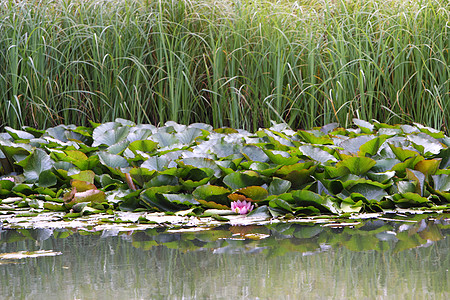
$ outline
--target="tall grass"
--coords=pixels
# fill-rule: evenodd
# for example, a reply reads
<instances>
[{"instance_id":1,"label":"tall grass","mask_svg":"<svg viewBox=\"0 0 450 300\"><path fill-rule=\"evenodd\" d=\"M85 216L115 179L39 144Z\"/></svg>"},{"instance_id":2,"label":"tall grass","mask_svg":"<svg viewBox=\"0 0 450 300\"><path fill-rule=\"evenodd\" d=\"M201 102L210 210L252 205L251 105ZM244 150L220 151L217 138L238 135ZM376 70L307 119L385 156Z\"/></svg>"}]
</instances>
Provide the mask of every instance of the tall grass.
<instances>
[{"instance_id":1,"label":"tall grass","mask_svg":"<svg viewBox=\"0 0 450 300\"><path fill-rule=\"evenodd\" d=\"M90 120L101 123L119 117L156 124L172 120L182 123L207 122L217 127L228 126L253 130L270 124L270 120L287 123L294 128L308 128L334 122L346 125L355 117L393 123L417 122L448 131L450 110L449 95L450 63L450 3L446 0L289 0L281 1L219 0L32 0L19 1L0 0L0 126L18 127L28 125L42 128L62 123L88 124Z\"/></svg>"}]
</instances>

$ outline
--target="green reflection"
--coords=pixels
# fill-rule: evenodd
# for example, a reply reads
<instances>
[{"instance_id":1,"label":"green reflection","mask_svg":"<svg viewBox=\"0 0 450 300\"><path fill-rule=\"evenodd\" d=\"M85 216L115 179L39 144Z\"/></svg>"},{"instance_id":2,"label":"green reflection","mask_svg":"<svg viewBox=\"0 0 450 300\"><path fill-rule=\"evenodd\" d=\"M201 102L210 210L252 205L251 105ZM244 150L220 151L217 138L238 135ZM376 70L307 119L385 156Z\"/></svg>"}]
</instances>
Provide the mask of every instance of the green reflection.
<instances>
[{"instance_id":1,"label":"green reflection","mask_svg":"<svg viewBox=\"0 0 450 300\"><path fill-rule=\"evenodd\" d=\"M396 221L369 220L352 227L348 226L336 227L301 224L273 224L266 226L222 226L206 230L196 231L191 228L155 228L142 231L81 231L64 229L4 230L0 232L0 253L11 253L25 250L29 251L48 250L63 252L60 256L32 258L17 260L0 260L0 291L3 299L117 299L157 299L176 298L217 299L254 298L266 299L285 298L306 299L374 299L378 298L413 299L445 298L449 287L449 242L448 238L450 225L448 219L423 219L408 223Z\"/></svg>"}]
</instances>

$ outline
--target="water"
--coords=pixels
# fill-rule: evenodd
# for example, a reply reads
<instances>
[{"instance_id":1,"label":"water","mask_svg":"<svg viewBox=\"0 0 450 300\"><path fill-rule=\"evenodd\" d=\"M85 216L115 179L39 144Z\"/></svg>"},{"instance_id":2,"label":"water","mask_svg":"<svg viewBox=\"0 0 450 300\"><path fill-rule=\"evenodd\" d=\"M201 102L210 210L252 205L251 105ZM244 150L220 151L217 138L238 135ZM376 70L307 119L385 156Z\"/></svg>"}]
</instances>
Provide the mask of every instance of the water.
<instances>
[{"instance_id":1,"label":"water","mask_svg":"<svg viewBox=\"0 0 450 300\"><path fill-rule=\"evenodd\" d=\"M154 228L143 231L114 231L92 232L66 229L2 230L0 237L0 253L13 253L23 250L31 251L49 250L40 257L16 259L0 258L0 299L7 299L449 299L449 239L450 225L448 220L423 220L416 223L370 221L352 228L335 228L302 224L275 224L267 226L223 226L208 230Z\"/></svg>"}]
</instances>

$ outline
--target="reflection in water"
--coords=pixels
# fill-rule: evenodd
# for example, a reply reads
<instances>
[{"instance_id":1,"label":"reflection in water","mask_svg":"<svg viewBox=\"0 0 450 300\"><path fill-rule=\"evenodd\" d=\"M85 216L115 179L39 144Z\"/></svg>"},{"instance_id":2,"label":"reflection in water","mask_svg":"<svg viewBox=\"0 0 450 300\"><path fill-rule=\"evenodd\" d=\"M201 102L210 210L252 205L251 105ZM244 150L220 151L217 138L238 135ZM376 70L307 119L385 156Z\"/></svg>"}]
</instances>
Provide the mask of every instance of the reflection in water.
<instances>
[{"instance_id":1,"label":"reflection in water","mask_svg":"<svg viewBox=\"0 0 450 300\"><path fill-rule=\"evenodd\" d=\"M60 256L31 258L16 260L0 259L0 296L4 299L167 299L296 299L448 299L449 281L449 222L442 220L424 220L416 222L405 223L374 220L363 223L354 228L345 227L337 228L304 224L273 224L265 226L225 226L204 230L156 228L143 231L120 232L116 230L98 232L40 229L29 230L21 229L0 231L0 253L45 250L63 252Z\"/></svg>"}]
</instances>

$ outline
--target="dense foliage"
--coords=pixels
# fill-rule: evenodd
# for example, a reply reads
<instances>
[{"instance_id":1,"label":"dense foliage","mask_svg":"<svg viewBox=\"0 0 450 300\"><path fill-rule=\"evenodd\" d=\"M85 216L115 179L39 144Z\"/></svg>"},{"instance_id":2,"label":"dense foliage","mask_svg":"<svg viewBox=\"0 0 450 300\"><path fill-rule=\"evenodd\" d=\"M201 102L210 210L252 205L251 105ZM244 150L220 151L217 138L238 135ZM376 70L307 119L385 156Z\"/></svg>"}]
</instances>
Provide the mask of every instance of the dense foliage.
<instances>
[{"instance_id":1,"label":"dense foliage","mask_svg":"<svg viewBox=\"0 0 450 300\"><path fill-rule=\"evenodd\" d=\"M133 120L137 123L163 124L169 120L184 124L203 122L218 127L227 126L255 131L260 127L270 127L270 120L284 121L293 129L303 129L335 122L348 126L355 117L366 120L377 119L391 124L416 122L448 132L450 108L449 6L449 0L353 0L339 1L317 0L256 1L168 0L54 0L22 1L0 0L0 127L7 126L15 128L25 125L43 129L60 124L88 125L89 120L102 123L111 121L118 117Z\"/></svg>"},{"instance_id":2,"label":"dense foliage","mask_svg":"<svg viewBox=\"0 0 450 300\"><path fill-rule=\"evenodd\" d=\"M372 124L355 118L355 129L344 129L334 123L307 131L293 131L284 124L274 124L270 129L261 129L254 133L228 128L213 129L210 125L197 123L186 126L171 121L160 127L118 119L114 122L99 124L92 123L93 128L62 125L39 131L28 126L19 131L8 127L0 137L0 159L4 176L0 182L0 192L3 208L26 207L75 213L70 216L117 210L142 210L172 212L189 210L191 215L231 214L231 203L236 200L251 202L255 208L250 214L269 217L329 214L340 215L363 212L379 212L406 209L448 210L450 199L450 138L441 132L418 124L392 126L376 122Z\"/></svg>"}]
</instances>

